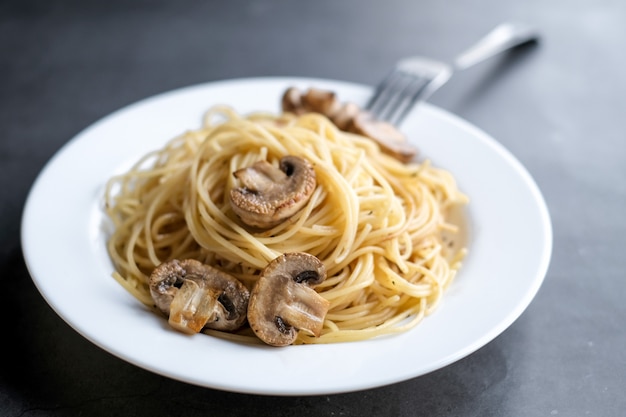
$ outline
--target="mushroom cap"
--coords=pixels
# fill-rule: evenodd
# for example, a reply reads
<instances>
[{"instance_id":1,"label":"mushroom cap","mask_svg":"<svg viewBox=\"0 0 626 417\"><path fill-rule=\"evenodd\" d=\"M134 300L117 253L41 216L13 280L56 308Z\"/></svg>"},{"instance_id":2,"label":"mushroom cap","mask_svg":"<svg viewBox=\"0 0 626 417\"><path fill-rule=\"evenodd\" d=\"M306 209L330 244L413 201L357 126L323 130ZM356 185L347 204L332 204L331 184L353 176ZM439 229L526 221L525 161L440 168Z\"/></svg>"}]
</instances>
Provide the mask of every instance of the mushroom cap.
<instances>
[{"instance_id":1,"label":"mushroom cap","mask_svg":"<svg viewBox=\"0 0 626 417\"><path fill-rule=\"evenodd\" d=\"M334 124L341 130L346 131L348 130L352 123L354 118L362 111L360 107L356 104L351 102L347 102L342 105L339 108L333 115L331 119Z\"/></svg>"},{"instance_id":2,"label":"mushroom cap","mask_svg":"<svg viewBox=\"0 0 626 417\"><path fill-rule=\"evenodd\" d=\"M301 96L301 100L304 107L307 111L320 113L330 118L338 111L341 106L341 104L335 93L331 91L313 88L309 88L305 94Z\"/></svg>"},{"instance_id":3,"label":"mushroom cap","mask_svg":"<svg viewBox=\"0 0 626 417\"><path fill-rule=\"evenodd\" d=\"M284 93L281 99L282 111L289 112L298 115L310 112L314 112L323 114L329 117L333 114L338 111L341 105L334 92L326 90L311 88L304 92L300 91L297 87L289 87Z\"/></svg>"},{"instance_id":4,"label":"mushroom cap","mask_svg":"<svg viewBox=\"0 0 626 417\"><path fill-rule=\"evenodd\" d=\"M302 114L305 110L302 101L302 95L299 89L295 87L289 87L284 93L281 99L281 105L284 112L290 112L296 114Z\"/></svg>"},{"instance_id":5,"label":"mushroom cap","mask_svg":"<svg viewBox=\"0 0 626 417\"><path fill-rule=\"evenodd\" d=\"M314 256L306 253L297 252L283 254L272 261L266 266L251 293L248 309L248 323L256 335L267 344L274 346L284 346L292 344L295 340L299 330L305 330L319 337L329 306L329 302L316 292L312 287L324 281L326 274L325 268L322 262Z\"/></svg>"},{"instance_id":6,"label":"mushroom cap","mask_svg":"<svg viewBox=\"0 0 626 417\"><path fill-rule=\"evenodd\" d=\"M288 155L280 159L279 169L265 160L256 162L252 166L240 169L232 174L241 181L242 186L231 190L230 195L231 207L244 223L250 226L264 229L275 226L295 214L306 205L316 186L316 175L313 166L307 159L292 155Z\"/></svg>"},{"instance_id":7,"label":"mushroom cap","mask_svg":"<svg viewBox=\"0 0 626 417\"><path fill-rule=\"evenodd\" d=\"M382 151L405 163L411 161L417 153L417 150L396 127L389 123L375 118L371 113L364 111L360 111L352 120L348 128L349 131L368 137L378 143Z\"/></svg>"},{"instance_id":8,"label":"mushroom cap","mask_svg":"<svg viewBox=\"0 0 626 417\"><path fill-rule=\"evenodd\" d=\"M197 332L204 327L217 330L232 331L242 326L247 317L247 307L249 299L249 290L236 278L222 271L193 259L179 260L175 259L161 264L152 272L149 283L151 295L157 308L170 319L172 325L172 315L188 317L184 320L191 322L195 320L188 318L199 313L199 304L205 307L203 314L204 322L187 326ZM184 326L178 325L179 330L187 331ZM208 296L212 300L203 300Z\"/></svg>"}]
</instances>

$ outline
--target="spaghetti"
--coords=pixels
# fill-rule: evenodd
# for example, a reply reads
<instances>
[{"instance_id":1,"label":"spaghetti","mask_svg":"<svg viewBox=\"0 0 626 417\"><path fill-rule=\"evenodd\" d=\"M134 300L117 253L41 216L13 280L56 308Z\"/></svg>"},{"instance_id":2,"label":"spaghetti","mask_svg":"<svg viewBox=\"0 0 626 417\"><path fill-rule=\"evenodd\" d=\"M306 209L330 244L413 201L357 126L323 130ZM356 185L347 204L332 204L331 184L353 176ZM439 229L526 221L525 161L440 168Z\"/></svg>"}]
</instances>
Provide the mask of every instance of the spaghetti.
<instances>
[{"instance_id":1,"label":"spaghetti","mask_svg":"<svg viewBox=\"0 0 626 417\"><path fill-rule=\"evenodd\" d=\"M114 278L146 306L153 306L147 279L155 267L168 260L192 258L230 273L251 289L267 263L284 252L306 252L320 258L327 271L327 279L315 288L330 304L321 335L316 338L301 331L295 343L326 343L361 340L408 330L434 310L460 267L464 248L451 253L442 236L444 232L454 232L459 228L448 220L449 211L469 201L458 188L452 174L425 162L402 163L385 154L368 138L339 130L324 116L314 113L298 116L257 113L244 116L227 107L219 106L208 110L202 128L188 131L168 142L163 148L147 154L128 171L109 180L106 190L106 211L114 226L107 248L115 269ZM229 191L238 186L232 172L262 159L274 164L284 155L298 155L313 163L317 177L317 185L305 208L286 221L265 231L250 230L234 214L229 203ZM238 335L221 335L250 341L254 334L244 328Z\"/></svg>"}]
</instances>

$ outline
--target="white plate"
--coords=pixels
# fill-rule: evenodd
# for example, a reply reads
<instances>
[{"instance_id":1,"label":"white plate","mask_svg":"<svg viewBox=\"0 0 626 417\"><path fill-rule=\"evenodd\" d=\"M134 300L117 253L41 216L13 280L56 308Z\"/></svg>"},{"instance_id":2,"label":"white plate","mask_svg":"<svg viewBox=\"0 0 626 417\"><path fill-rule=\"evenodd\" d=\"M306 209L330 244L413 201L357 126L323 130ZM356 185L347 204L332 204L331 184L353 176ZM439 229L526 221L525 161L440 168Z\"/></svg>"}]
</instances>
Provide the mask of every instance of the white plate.
<instances>
[{"instance_id":1,"label":"white plate","mask_svg":"<svg viewBox=\"0 0 626 417\"><path fill-rule=\"evenodd\" d=\"M418 107L401 128L415 141L422 155L454 174L462 190L472 199L466 213L469 220L469 254L461 271L435 312L408 333L362 342L277 348L239 344L204 335L187 336L171 330L164 319L148 311L110 276L113 268L105 249L101 206L104 182L114 173L120 172L145 153L159 147L179 133L199 126L203 112L212 104L229 104L242 113L261 110L278 111L281 93L289 86L326 88L338 92L340 99L364 103L372 90L365 86L328 80L295 78L255 78L211 83L185 88L148 98L105 117L73 138L50 160L34 184L26 202L22 227L22 246L27 265L38 290L60 317L91 342L124 360L155 373L200 386L245 393L281 395L308 395L347 392L382 386L416 377L440 368L469 355L499 335L521 315L538 291L549 265L552 246L552 232L548 211L538 187L523 166L504 148L485 133L457 117L426 103Z\"/></svg>"}]
</instances>

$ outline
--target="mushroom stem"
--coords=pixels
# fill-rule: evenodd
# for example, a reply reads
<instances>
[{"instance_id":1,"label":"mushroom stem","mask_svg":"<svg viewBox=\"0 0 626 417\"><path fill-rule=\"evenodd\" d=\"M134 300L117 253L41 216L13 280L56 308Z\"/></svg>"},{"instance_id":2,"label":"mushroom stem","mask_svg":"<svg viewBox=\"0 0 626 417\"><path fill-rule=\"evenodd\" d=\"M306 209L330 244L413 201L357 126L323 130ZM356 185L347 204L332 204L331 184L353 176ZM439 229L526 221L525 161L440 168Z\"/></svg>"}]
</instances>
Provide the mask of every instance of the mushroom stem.
<instances>
[{"instance_id":1,"label":"mushroom stem","mask_svg":"<svg viewBox=\"0 0 626 417\"><path fill-rule=\"evenodd\" d=\"M197 333L205 326L207 322L213 319L217 308L216 294L208 288L202 288L195 282L191 280L185 280L183 284L176 294L171 303L169 320L169 324L176 329L185 333L192 334Z\"/></svg>"},{"instance_id":2,"label":"mushroom stem","mask_svg":"<svg viewBox=\"0 0 626 417\"><path fill-rule=\"evenodd\" d=\"M234 276L193 259L182 260L174 259L160 264L150 275L150 291L156 307L165 315L169 317L169 323L175 328L186 333L197 333L204 327L224 331L233 331L242 326L246 319L247 309L249 298L249 290L238 280Z\"/></svg>"},{"instance_id":3,"label":"mushroom stem","mask_svg":"<svg viewBox=\"0 0 626 417\"><path fill-rule=\"evenodd\" d=\"M322 297L313 289L309 287L301 285L290 285L290 294L292 297L291 301L285 300L279 307L277 317L280 317L284 324L291 326L297 329L306 331L319 338L324 323L324 319L329 307L330 302Z\"/></svg>"},{"instance_id":4,"label":"mushroom stem","mask_svg":"<svg viewBox=\"0 0 626 417\"><path fill-rule=\"evenodd\" d=\"M251 293L248 309L248 321L251 328L258 337L266 343L273 346L286 346L292 344L296 339L300 329L319 337L330 303L312 288L326 279L326 272L324 264L315 256L301 252L294 252L281 255L270 262L263 270Z\"/></svg>"}]
</instances>

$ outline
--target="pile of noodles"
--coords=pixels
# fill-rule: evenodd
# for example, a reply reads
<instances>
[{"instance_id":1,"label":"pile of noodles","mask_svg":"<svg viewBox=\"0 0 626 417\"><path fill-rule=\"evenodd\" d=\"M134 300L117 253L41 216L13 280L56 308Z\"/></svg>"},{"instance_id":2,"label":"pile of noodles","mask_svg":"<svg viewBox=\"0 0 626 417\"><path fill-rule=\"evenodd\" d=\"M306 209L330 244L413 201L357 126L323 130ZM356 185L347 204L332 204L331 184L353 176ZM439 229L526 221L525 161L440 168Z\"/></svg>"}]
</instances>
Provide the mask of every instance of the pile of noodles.
<instances>
[{"instance_id":1,"label":"pile of noodles","mask_svg":"<svg viewBox=\"0 0 626 417\"><path fill-rule=\"evenodd\" d=\"M114 224L107 248L115 268L114 278L146 306L153 306L147 279L155 267L167 260L192 258L226 271L251 288L268 262L284 252L306 252L320 258L327 270L327 279L314 289L331 303L320 338L300 332L296 343L327 343L368 339L379 335L405 331L415 326L438 305L446 289L459 269L465 250L460 248L451 253L442 236L459 228L448 219L452 209L468 202L450 173L425 162L404 164L381 152L377 144L367 138L338 130L328 119L319 114L291 115L254 114L243 116L226 107L214 107L208 111L203 126L174 138L162 148L146 155L127 172L109 179L106 192L106 212ZM268 230L252 230L240 221L229 206L229 191L238 185L232 173L259 160L266 160L274 164L286 154L307 158L315 167L317 186L306 206L289 220ZM248 328L235 335L222 335L243 340L255 337Z\"/></svg>"}]
</instances>

